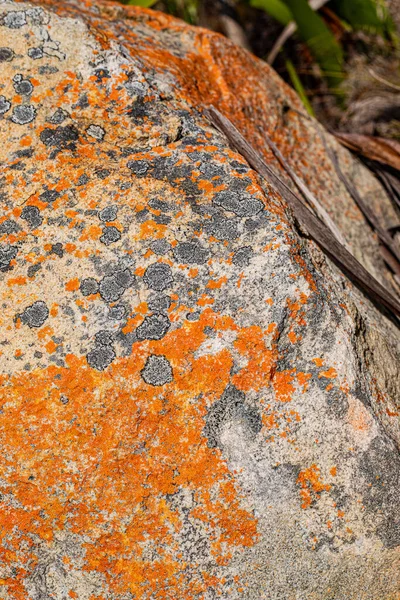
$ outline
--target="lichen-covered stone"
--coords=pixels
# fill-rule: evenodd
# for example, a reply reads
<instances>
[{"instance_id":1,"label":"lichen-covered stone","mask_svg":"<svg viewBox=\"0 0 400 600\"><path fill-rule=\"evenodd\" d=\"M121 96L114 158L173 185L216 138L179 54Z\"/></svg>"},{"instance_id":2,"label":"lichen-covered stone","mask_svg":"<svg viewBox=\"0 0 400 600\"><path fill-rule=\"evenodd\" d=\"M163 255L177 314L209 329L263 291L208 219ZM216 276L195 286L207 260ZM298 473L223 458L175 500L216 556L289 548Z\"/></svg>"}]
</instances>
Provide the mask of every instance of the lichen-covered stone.
<instances>
[{"instance_id":1,"label":"lichen-covered stone","mask_svg":"<svg viewBox=\"0 0 400 600\"><path fill-rule=\"evenodd\" d=\"M217 35L148 10L89 0L14 2L0 1L0 162L2 166L0 198L0 599L5 600L67 599L92 600L228 599L273 600L397 600L400 587L399 337L396 327L298 231L280 196L248 166L202 115L201 105L212 103L225 113L269 161L273 161L262 136L266 131L330 213L356 255L373 274L390 288L393 283L379 256L377 240L339 180L320 136L337 152L341 165L386 226L396 218L379 184L305 115L299 101L270 68Z\"/></svg>"}]
</instances>

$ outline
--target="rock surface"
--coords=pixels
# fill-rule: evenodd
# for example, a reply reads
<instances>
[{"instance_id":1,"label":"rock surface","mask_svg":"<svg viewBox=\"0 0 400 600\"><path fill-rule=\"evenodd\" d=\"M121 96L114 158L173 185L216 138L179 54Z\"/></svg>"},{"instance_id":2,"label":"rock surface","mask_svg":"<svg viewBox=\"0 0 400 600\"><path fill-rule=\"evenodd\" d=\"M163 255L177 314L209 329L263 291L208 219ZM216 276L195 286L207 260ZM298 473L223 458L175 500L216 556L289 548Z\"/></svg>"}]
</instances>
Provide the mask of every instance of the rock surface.
<instances>
[{"instance_id":1,"label":"rock surface","mask_svg":"<svg viewBox=\"0 0 400 600\"><path fill-rule=\"evenodd\" d=\"M272 70L221 37L154 12L98 2L40 0L32 3L0 2L0 159L2 166L0 220L0 358L1 372L0 411L0 598L4 600L244 599L255 600L397 600L400 596L399 331L298 230L278 194L255 174L201 114L201 104L215 103L271 161L262 136L267 132L327 209L364 265L390 288L391 280L379 258L377 241L336 175L317 126L304 115L300 102ZM377 182L327 135L326 140L338 153L342 167L386 223L396 218Z\"/></svg>"}]
</instances>

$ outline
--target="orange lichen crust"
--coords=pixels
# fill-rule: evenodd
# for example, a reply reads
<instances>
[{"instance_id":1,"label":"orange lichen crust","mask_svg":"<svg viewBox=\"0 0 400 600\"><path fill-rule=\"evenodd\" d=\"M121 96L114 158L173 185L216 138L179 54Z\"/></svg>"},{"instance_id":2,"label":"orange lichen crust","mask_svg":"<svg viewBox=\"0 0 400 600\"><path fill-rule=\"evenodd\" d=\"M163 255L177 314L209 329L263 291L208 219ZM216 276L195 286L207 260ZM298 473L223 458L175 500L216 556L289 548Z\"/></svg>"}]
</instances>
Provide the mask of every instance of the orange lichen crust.
<instances>
[{"instance_id":1,"label":"orange lichen crust","mask_svg":"<svg viewBox=\"0 0 400 600\"><path fill-rule=\"evenodd\" d=\"M27 598L21 582L28 566L34 570L36 562L33 538L51 543L58 531L64 530L85 536L86 568L106 573L110 591L121 594L129 590L137 597L180 597L191 598L204 593L210 585L218 590L222 577L204 572L179 543L180 533L190 525L209 561L224 566L233 552L254 544L256 537L256 519L241 507L237 487L219 453L209 449L201 431L207 404L219 397L227 384L232 361L226 352L189 361L188 357L204 339L203 328L208 325L220 326L220 320L209 311L203 320L166 336L163 341L137 344L129 358L117 362L102 375L88 367L85 359L67 356L67 368L49 367L42 371L3 380L1 436L3 459L1 472L8 482L2 489L5 496L12 495L17 505L13 508L3 503L0 519L3 544L0 560L21 565L12 578L3 581L18 600ZM174 383L165 386L162 392L143 381L140 374L148 352L167 357L174 371ZM175 499L182 495L189 495L191 507L184 513Z\"/></svg>"}]
</instances>

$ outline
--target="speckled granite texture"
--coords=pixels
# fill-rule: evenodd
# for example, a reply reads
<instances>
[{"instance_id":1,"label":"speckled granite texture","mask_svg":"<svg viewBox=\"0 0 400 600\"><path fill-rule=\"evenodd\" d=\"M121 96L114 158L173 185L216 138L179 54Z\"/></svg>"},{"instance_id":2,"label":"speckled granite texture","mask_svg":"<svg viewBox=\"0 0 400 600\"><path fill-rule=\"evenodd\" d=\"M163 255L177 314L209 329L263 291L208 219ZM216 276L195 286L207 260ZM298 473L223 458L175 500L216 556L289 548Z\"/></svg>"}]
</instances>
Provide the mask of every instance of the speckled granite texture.
<instances>
[{"instance_id":1,"label":"speckled granite texture","mask_svg":"<svg viewBox=\"0 0 400 600\"><path fill-rule=\"evenodd\" d=\"M100 2L43 0L31 3L0 1L0 383L0 599L5 600L329 600L398 600L400 596L399 331L299 232L279 195L257 176L201 114L201 104L215 103L270 161L262 136L267 131L297 172L319 197L364 265L389 288L392 282L380 259L377 241L336 175L315 124L304 115L300 102L271 69L221 37L154 12ZM386 224L396 218L376 181L327 135L327 141L339 154L341 165Z\"/></svg>"}]
</instances>

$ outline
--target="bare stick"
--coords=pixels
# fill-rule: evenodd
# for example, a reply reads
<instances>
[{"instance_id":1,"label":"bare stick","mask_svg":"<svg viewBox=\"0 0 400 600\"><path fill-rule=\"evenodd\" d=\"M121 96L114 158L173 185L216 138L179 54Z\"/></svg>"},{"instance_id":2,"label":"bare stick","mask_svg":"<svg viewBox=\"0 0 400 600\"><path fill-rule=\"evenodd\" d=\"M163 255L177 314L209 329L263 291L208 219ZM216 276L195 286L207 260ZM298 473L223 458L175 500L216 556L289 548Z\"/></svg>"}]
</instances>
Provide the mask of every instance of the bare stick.
<instances>
[{"instance_id":1,"label":"bare stick","mask_svg":"<svg viewBox=\"0 0 400 600\"><path fill-rule=\"evenodd\" d=\"M320 203L304 183L295 173L279 150L269 137L265 134L265 138L270 148L283 167L290 176L295 184L314 209L317 215L331 231L338 241L346 247L350 251L343 235L330 216Z\"/></svg>"}]
</instances>

